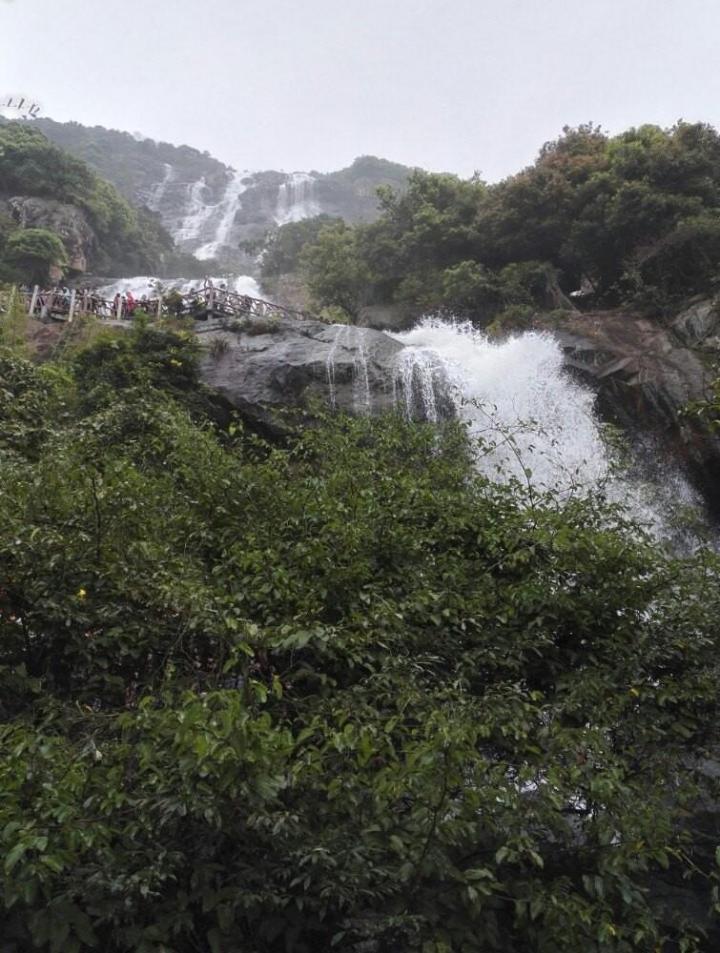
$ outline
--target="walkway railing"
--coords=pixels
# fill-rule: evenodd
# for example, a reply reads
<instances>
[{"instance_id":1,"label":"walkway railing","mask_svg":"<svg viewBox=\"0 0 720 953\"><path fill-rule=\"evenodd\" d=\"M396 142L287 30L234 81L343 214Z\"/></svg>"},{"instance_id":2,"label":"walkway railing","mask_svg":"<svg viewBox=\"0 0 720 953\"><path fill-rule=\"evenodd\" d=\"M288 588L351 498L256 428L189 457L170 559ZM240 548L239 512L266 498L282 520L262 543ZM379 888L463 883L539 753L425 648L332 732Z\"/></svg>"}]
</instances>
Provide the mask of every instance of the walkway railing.
<instances>
[{"instance_id":1,"label":"walkway railing","mask_svg":"<svg viewBox=\"0 0 720 953\"><path fill-rule=\"evenodd\" d=\"M311 319L312 315L306 312L284 307L265 300L210 286L184 294L170 289L155 296L136 299L119 293L110 299L103 297L95 291L74 289L70 290L54 289L45 291L36 285L32 290L16 289L13 294L18 295L28 315L41 319L54 319L70 321L79 316L92 315L105 320L131 319L140 312L153 317L190 317L196 320L238 317ZM10 308L13 291L4 300L0 297L0 313Z\"/></svg>"}]
</instances>

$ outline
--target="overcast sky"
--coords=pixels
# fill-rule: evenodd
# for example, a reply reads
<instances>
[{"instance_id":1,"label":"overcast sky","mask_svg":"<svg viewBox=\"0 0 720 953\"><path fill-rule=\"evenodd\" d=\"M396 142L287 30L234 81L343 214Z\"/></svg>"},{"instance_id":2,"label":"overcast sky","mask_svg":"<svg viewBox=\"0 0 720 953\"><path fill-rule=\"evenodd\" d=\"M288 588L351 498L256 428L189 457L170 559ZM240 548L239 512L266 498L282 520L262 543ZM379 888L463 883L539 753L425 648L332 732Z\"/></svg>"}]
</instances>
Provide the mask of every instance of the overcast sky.
<instances>
[{"instance_id":1,"label":"overcast sky","mask_svg":"<svg viewBox=\"0 0 720 953\"><path fill-rule=\"evenodd\" d=\"M669 125L680 117L720 125L719 0L0 0L0 94L25 93L40 102L44 116L118 128L207 150L237 168L328 171L348 165L357 154L375 154L411 165L469 175L477 169L491 182L531 162L541 144L559 133L563 125L593 120L613 133L643 121Z\"/></svg>"}]
</instances>

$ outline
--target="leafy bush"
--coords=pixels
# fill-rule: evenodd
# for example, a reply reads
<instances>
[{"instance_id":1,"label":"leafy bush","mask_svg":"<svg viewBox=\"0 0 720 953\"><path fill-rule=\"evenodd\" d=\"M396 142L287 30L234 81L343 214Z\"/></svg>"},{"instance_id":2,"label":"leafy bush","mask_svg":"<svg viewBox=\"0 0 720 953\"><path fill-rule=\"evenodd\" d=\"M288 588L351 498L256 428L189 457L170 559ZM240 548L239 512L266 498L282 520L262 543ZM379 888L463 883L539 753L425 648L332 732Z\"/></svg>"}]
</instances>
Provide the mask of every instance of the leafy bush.
<instances>
[{"instance_id":1,"label":"leafy bush","mask_svg":"<svg viewBox=\"0 0 720 953\"><path fill-rule=\"evenodd\" d=\"M528 500L517 487L497 486L478 476L463 428L408 425L395 418L328 421L279 447L213 426L191 402L192 349L182 337L143 330L118 342L100 342L64 366L37 368L9 355L0 361L3 424L0 449L0 685L0 919L7 950L283 953L335 949L354 951L609 951L690 948L700 926L648 902L647 883L669 872L710 893L716 835L696 836L686 819L715 783L698 769L717 742L718 568L716 561L674 562L596 500Z\"/></svg>"}]
</instances>

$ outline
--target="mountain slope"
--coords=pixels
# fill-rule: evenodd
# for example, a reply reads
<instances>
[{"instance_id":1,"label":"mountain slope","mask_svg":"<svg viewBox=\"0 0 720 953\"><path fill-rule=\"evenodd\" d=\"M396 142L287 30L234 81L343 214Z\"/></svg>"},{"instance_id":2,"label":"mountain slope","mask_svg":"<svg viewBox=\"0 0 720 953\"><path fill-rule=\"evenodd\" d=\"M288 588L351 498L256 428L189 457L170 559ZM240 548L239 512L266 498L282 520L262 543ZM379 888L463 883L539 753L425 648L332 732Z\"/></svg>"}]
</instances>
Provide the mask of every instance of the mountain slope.
<instances>
[{"instance_id":1,"label":"mountain slope","mask_svg":"<svg viewBox=\"0 0 720 953\"><path fill-rule=\"evenodd\" d=\"M353 223L371 221L378 216L376 189L383 184L403 190L411 170L399 164L369 156L358 158L350 167L333 173L264 171L236 171L200 150L136 137L128 133L74 123L60 123L42 118L34 123L51 141L80 159L113 184L131 204L156 212L181 249L203 259L218 258L224 266L253 271L256 267L253 255L240 247L263 242L268 233L280 225L325 213Z\"/></svg>"},{"instance_id":2,"label":"mountain slope","mask_svg":"<svg viewBox=\"0 0 720 953\"><path fill-rule=\"evenodd\" d=\"M110 183L101 178L85 163L66 153L48 141L38 128L14 122L3 122L0 127L0 256L17 240L16 233L29 229L44 231L59 238L63 244L68 266L71 271L102 270L118 273L131 273L144 269L160 271L173 251L172 238L148 210L133 208Z\"/></svg>"}]
</instances>

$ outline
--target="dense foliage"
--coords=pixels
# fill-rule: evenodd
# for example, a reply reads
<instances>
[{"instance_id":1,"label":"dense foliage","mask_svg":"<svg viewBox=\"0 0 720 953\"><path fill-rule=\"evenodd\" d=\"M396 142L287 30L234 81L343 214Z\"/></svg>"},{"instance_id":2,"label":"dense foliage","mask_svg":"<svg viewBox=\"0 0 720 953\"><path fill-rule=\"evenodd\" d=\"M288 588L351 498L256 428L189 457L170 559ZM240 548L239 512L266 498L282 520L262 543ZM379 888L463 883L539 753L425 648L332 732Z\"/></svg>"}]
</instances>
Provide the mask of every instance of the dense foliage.
<instances>
[{"instance_id":1,"label":"dense foliage","mask_svg":"<svg viewBox=\"0 0 720 953\"><path fill-rule=\"evenodd\" d=\"M196 181L203 177L213 190L223 187L227 177L227 168L210 154L185 145L177 146L124 132L99 126L88 127L76 122L58 122L48 118L33 120L33 127L39 129L53 143L61 149L85 163L104 179L112 183L128 201L136 205L140 197L149 193L154 185L163 180L166 163L172 165L184 181Z\"/></svg>"},{"instance_id":2,"label":"dense foliage","mask_svg":"<svg viewBox=\"0 0 720 953\"><path fill-rule=\"evenodd\" d=\"M686 295L713 291L720 277L720 136L710 125L681 123L668 130L646 125L610 138L592 125L566 130L558 140L545 144L533 166L491 187L476 177L466 181L451 175L414 172L405 191L380 190L381 218L376 222L354 228L353 240L335 231L344 255L352 243L354 262L347 280L334 272L326 248L333 238L328 230L306 252L307 280L319 303L339 305L353 296L353 312L365 303L392 302L413 309L446 309L470 315L485 324L507 308L558 307L568 303L564 296L580 288L597 305L632 303L658 312ZM358 295L353 276L365 271L368 279Z\"/></svg>"},{"instance_id":3,"label":"dense foliage","mask_svg":"<svg viewBox=\"0 0 720 953\"><path fill-rule=\"evenodd\" d=\"M119 273L139 273L157 270L173 247L173 242L156 217L146 210L135 210L122 198L110 183L100 178L81 161L61 151L33 128L16 123L0 124L0 197L25 196L48 200L48 222L63 219L57 203L78 209L82 212L92 237L87 246L91 266L100 272ZM0 268L14 273L23 280L31 280L34 276L8 252L8 243L17 239L20 225L7 216L0 225ZM64 239L61 229L57 237Z\"/></svg>"},{"instance_id":4,"label":"dense foliage","mask_svg":"<svg viewBox=\"0 0 720 953\"><path fill-rule=\"evenodd\" d=\"M703 917L711 902L716 834L710 814L700 838L696 807L714 783L702 760L717 741L718 586L713 562L674 563L593 500L540 500L477 477L464 430L407 425L398 420L329 420L280 446L268 445L226 418L222 429L196 377L197 348L186 335L148 328L102 340L66 360L35 367L4 349L0 358L0 781L0 918L4 951L307 953L322 950L441 953L688 950L702 926L694 907L660 904L658 883L687 875Z\"/></svg>"},{"instance_id":5,"label":"dense foliage","mask_svg":"<svg viewBox=\"0 0 720 953\"><path fill-rule=\"evenodd\" d=\"M295 271L300 267L300 256L304 247L315 242L319 233L325 226L339 221L327 215L319 215L296 222L288 223L267 236L261 248L254 251L262 250L261 267L261 276L264 282L277 276Z\"/></svg>"}]
</instances>

